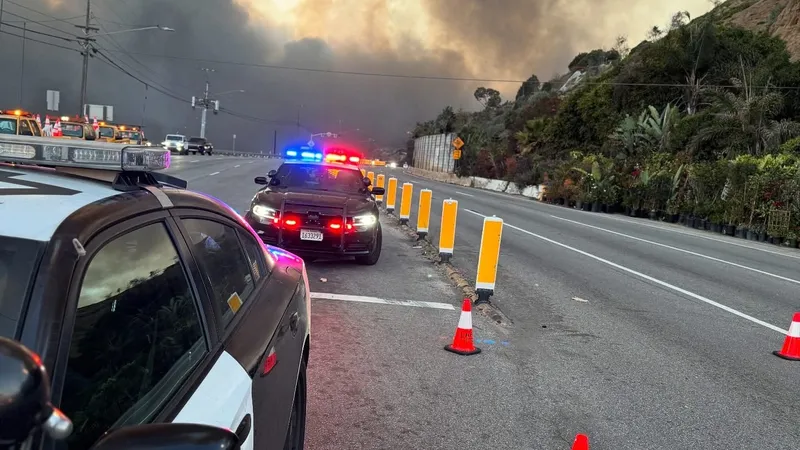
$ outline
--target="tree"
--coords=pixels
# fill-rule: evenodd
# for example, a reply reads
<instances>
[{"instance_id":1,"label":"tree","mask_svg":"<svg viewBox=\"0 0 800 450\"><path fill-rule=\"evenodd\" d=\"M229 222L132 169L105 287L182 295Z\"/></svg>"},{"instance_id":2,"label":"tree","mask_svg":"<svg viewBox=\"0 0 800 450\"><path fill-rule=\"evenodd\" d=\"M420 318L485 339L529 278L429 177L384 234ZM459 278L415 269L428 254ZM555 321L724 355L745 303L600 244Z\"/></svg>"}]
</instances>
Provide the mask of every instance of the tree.
<instances>
[{"instance_id":1,"label":"tree","mask_svg":"<svg viewBox=\"0 0 800 450\"><path fill-rule=\"evenodd\" d=\"M446 106L436 119L435 122L436 131L442 133L449 133L453 132L456 120L456 115L451 106Z\"/></svg>"},{"instance_id":2,"label":"tree","mask_svg":"<svg viewBox=\"0 0 800 450\"><path fill-rule=\"evenodd\" d=\"M540 85L540 82L537 76L534 74L529 77L519 88L515 98L516 101L527 98L538 90Z\"/></svg>"},{"instance_id":3,"label":"tree","mask_svg":"<svg viewBox=\"0 0 800 450\"><path fill-rule=\"evenodd\" d=\"M677 29L685 25L690 18L690 15L688 11L680 11L673 14L671 18L670 27L669 26L670 31Z\"/></svg>"},{"instance_id":4,"label":"tree","mask_svg":"<svg viewBox=\"0 0 800 450\"><path fill-rule=\"evenodd\" d=\"M648 31L647 35L647 39L651 41L655 41L659 39L663 34L663 32L658 26L654 26Z\"/></svg>"},{"instance_id":5,"label":"tree","mask_svg":"<svg viewBox=\"0 0 800 450\"><path fill-rule=\"evenodd\" d=\"M625 58L629 55L630 51L628 44L627 36L620 35L615 38L615 43L611 50L618 52L621 60Z\"/></svg>"},{"instance_id":6,"label":"tree","mask_svg":"<svg viewBox=\"0 0 800 450\"><path fill-rule=\"evenodd\" d=\"M501 105L502 100L500 94L497 90L491 88L479 87L474 93L475 99L479 102L486 108L495 108Z\"/></svg>"}]
</instances>

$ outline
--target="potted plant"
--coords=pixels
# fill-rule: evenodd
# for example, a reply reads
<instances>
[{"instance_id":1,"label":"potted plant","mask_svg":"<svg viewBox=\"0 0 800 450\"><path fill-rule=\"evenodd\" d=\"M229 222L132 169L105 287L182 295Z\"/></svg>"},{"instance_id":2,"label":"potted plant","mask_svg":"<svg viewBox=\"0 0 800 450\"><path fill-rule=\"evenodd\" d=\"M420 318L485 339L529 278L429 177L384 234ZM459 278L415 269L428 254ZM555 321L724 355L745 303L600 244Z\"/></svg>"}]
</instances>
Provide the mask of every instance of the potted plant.
<instances>
[{"instance_id":1,"label":"potted plant","mask_svg":"<svg viewBox=\"0 0 800 450\"><path fill-rule=\"evenodd\" d=\"M796 232L794 230L790 230L792 231L787 232L785 237L784 244L785 245L791 248L797 248L797 241L798 237Z\"/></svg>"}]
</instances>

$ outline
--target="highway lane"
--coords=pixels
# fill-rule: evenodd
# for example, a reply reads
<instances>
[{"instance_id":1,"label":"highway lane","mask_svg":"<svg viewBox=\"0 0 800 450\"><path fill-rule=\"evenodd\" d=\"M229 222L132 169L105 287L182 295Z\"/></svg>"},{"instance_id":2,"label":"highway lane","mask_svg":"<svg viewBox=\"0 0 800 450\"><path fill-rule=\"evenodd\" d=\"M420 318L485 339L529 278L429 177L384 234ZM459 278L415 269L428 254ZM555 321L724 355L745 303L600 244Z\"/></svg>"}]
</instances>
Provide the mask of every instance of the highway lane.
<instances>
[{"instance_id":1,"label":"highway lane","mask_svg":"<svg viewBox=\"0 0 800 450\"><path fill-rule=\"evenodd\" d=\"M554 422L583 422L602 448L791 448L800 436L797 418L790 412L800 400L796 384L799 366L769 354L780 347L783 337L777 330L787 329L792 313L800 307L796 294L800 271L799 254L774 247L661 225L546 205L524 198L443 184L405 175L399 170L384 169L386 174L433 191L432 237L437 238L442 198L457 198L460 206L454 263L473 281L483 215L497 215L511 225L504 230L497 291L493 300L515 323L515 338L527 342L528 357L520 363L526 382L543 403L542 418ZM567 399L566 404L552 404L554 398Z\"/></svg>"},{"instance_id":2,"label":"highway lane","mask_svg":"<svg viewBox=\"0 0 800 450\"><path fill-rule=\"evenodd\" d=\"M350 262L318 261L308 266L312 292L318 294L369 296L388 300L437 302L450 305L452 309L435 309L410 306L317 299L313 300L312 321L314 337L309 374L309 392L307 444L310 449L432 448L460 450L464 448L568 448L575 434L582 431L583 422L560 421L555 428L552 422L538 420L538 411L530 406L540 401L531 391L516 362L526 359L527 350L504 330L479 315L474 316L475 337L483 351L480 355L461 357L442 350L451 339L459 318L460 295L422 255L413 242L391 226L385 225L382 257L377 265L368 268ZM219 198L241 213L245 210L258 187L252 180L281 164L278 160L181 156L174 159L169 173L189 181L190 188Z\"/></svg>"}]
</instances>

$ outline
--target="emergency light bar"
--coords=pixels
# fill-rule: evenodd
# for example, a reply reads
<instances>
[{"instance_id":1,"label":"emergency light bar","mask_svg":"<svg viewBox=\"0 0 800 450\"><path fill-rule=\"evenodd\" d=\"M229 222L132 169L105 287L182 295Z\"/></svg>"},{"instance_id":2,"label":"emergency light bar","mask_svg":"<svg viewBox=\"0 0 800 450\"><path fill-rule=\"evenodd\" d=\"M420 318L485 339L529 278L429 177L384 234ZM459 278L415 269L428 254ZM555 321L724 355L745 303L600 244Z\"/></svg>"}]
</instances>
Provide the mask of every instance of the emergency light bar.
<instances>
[{"instance_id":1,"label":"emergency light bar","mask_svg":"<svg viewBox=\"0 0 800 450\"><path fill-rule=\"evenodd\" d=\"M284 152L284 159L289 160L311 162L321 162L323 158L322 153L304 149L300 151L292 149L289 149Z\"/></svg>"},{"instance_id":2,"label":"emergency light bar","mask_svg":"<svg viewBox=\"0 0 800 450\"><path fill-rule=\"evenodd\" d=\"M109 143L96 143L88 142L78 146L64 145L62 139L42 138L32 138L9 135L0 138L0 162L41 166L46 167L67 167L116 171L130 171L147 172L167 169L170 165L171 155L168 150L142 146L125 146Z\"/></svg>"}]
</instances>

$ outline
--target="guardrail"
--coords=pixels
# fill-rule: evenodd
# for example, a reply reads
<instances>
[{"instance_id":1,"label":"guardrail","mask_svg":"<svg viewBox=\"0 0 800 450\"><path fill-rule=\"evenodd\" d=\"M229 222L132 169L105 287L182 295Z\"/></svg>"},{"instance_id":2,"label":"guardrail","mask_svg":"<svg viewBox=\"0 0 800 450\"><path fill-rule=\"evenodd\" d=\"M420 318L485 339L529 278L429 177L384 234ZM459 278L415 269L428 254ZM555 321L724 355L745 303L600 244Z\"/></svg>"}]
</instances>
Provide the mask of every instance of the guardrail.
<instances>
[{"instance_id":1,"label":"guardrail","mask_svg":"<svg viewBox=\"0 0 800 450\"><path fill-rule=\"evenodd\" d=\"M282 159L282 155L276 155L259 153L245 152L238 151L220 150L214 149L212 154L217 154L222 156L245 157L259 158L274 159Z\"/></svg>"}]
</instances>

